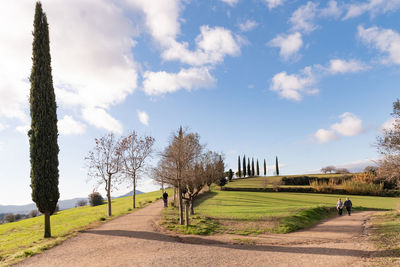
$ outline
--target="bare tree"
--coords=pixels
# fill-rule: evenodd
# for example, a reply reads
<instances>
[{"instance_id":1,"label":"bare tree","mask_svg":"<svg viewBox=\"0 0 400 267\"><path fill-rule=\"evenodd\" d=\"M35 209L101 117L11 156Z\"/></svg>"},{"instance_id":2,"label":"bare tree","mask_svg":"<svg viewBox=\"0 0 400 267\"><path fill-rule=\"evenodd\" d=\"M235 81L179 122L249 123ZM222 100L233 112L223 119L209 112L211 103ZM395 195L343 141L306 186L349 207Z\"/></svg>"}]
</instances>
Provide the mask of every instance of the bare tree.
<instances>
[{"instance_id":1,"label":"bare tree","mask_svg":"<svg viewBox=\"0 0 400 267\"><path fill-rule=\"evenodd\" d=\"M184 224L183 213L183 205L182 201L183 191L185 185L183 181L188 175L192 166L201 155L203 148L199 141L200 137L197 133L188 133L180 127L177 133L173 135L168 146L161 154L161 160L159 165L160 169L158 174L160 175L158 179L163 178L170 181L170 184L177 188L178 193L179 215L179 221L182 226Z\"/></svg>"},{"instance_id":2,"label":"bare tree","mask_svg":"<svg viewBox=\"0 0 400 267\"><path fill-rule=\"evenodd\" d=\"M337 168L335 171L336 174L347 174L351 172L346 168Z\"/></svg>"},{"instance_id":3,"label":"bare tree","mask_svg":"<svg viewBox=\"0 0 400 267\"><path fill-rule=\"evenodd\" d=\"M121 177L128 179L132 182L133 192L133 209L136 207L135 202L137 181L140 173L144 171L146 160L151 154L153 152L152 148L155 141L154 137L148 136L142 137L138 135L134 130L132 133L126 137L121 140L120 147L122 158L124 176Z\"/></svg>"},{"instance_id":4,"label":"bare tree","mask_svg":"<svg viewBox=\"0 0 400 267\"><path fill-rule=\"evenodd\" d=\"M88 156L85 159L88 165L88 177L97 181L97 187L105 183L105 189L107 194L108 206L108 216L112 216L111 205L111 192L114 185L112 177L120 173L121 169L121 155L120 146L119 142L115 138L114 134L110 133L98 139L95 139L95 146L93 150L89 152Z\"/></svg>"},{"instance_id":5,"label":"bare tree","mask_svg":"<svg viewBox=\"0 0 400 267\"><path fill-rule=\"evenodd\" d=\"M393 112L391 113L393 120L392 125L386 129L383 130L383 135L377 137L377 147L379 151L385 156L379 163L379 167L377 173L379 178L383 179L385 183L391 186L395 186L400 187L400 101L398 98L393 104Z\"/></svg>"},{"instance_id":6,"label":"bare tree","mask_svg":"<svg viewBox=\"0 0 400 267\"><path fill-rule=\"evenodd\" d=\"M321 168L321 172L324 172L325 174L329 172L330 173L334 172L335 170L336 172L336 167L332 166L327 166L323 168Z\"/></svg>"}]
</instances>

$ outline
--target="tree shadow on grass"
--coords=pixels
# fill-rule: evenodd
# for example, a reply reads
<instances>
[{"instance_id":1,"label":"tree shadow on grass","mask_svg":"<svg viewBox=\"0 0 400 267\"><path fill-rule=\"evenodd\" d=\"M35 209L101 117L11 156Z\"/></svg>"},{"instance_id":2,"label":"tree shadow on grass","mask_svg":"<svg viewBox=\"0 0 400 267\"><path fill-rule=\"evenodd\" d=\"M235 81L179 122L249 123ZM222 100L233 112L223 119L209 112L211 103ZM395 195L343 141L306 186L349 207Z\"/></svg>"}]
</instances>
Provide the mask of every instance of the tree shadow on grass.
<instances>
[{"instance_id":1,"label":"tree shadow on grass","mask_svg":"<svg viewBox=\"0 0 400 267\"><path fill-rule=\"evenodd\" d=\"M248 245L234 244L192 236L185 237L171 236L159 233L143 231L112 230L89 230L84 233L109 236L115 236L140 239L154 241L158 241L174 243L182 243L190 245L198 245L241 250L270 252L291 253L317 255L340 256L367 257L391 257L395 251L393 250L375 251L374 252L354 249L332 248L288 246L266 245Z\"/></svg>"},{"instance_id":2,"label":"tree shadow on grass","mask_svg":"<svg viewBox=\"0 0 400 267\"><path fill-rule=\"evenodd\" d=\"M195 207L195 208L202 204L205 201L211 198L212 198L217 195L217 193L212 191L207 191L209 192L205 192L199 195L196 199L194 203Z\"/></svg>"}]
</instances>

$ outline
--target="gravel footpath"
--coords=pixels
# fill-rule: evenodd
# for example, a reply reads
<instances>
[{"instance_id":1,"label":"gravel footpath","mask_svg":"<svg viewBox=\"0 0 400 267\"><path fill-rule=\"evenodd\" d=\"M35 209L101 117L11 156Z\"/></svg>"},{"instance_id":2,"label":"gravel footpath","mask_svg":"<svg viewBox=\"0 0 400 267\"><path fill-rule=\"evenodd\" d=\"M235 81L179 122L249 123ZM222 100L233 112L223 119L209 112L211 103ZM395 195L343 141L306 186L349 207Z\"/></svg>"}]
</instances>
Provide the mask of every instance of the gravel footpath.
<instances>
[{"instance_id":1,"label":"gravel footpath","mask_svg":"<svg viewBox=\"0 0 400 267\"><path fill-rule=\"evenodd\" d=\"M86 231L41 254L36 255L16 265L17 266L131 266L279 266L366 266L373 265L373 257L379 257L373 246L367 241L368 237L366 226L372 212L357 212L349 216L338 217L325 221L310 229L283 235L268 234L255 237L246 237L234 235L217 235L208 237L173 235L161 231L157 226L161 216L162 202L159 201L135 212L108 222L97 228Z\"/></svg>"}]
</instances>

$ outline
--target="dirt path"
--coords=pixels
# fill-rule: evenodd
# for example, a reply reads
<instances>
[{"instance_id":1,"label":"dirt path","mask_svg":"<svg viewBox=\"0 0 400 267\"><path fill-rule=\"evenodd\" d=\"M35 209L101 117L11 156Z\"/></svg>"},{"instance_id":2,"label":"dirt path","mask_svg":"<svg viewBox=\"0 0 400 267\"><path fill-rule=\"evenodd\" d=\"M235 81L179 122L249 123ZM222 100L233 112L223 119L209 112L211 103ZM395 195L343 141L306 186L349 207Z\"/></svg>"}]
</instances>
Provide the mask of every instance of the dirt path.
<instances>
[{"instance_id":1,"label":"dirt path","mask_svg":"<svg viewBox=\"0 0 400 267\"><path fill-rule=\"evenodd\" d=\"M366 222L372 212L361 212L328 220L310 229L286 235L261 235L255 238L249 237L226 235L219 235L211 237L185 236L171 236L157 230L156 223L160 218L161 201L133 213L113 220L95 229L89 230L44 253L31 257L16 266L160 266L364 266L368 265L373 247L366 241L367 237L364 230ZM257 244L236 244L240 242Z\"/></svg>"}]
</instances>

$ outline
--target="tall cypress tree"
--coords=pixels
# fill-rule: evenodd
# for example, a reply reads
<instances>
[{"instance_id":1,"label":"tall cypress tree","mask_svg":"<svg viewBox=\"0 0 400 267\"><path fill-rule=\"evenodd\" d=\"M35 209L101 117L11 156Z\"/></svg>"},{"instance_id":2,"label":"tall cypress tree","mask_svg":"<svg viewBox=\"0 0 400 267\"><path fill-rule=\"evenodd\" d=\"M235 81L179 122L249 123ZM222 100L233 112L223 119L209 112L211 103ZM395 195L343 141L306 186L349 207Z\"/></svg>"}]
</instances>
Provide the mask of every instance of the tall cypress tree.
<instances>
[{"instance_id":1,"label":"tall cypress tree","mask_svg":"<svg viewBox=\"0 0 400 267\"><path fill-rule=\"evenodd\" d=\"M248 158L247 168L247 172L248 176L251 176L251 174L250 161Z\"/></svg>"},{"instance_id":2,"label":"tall cypress tree","mask_svg":"<svg viewBox=\"0 0 400 267\"><path fill-rule=\"evenodd\" d=\"M259 168L259 163L257 158L256 168L257 174L258 177L260 175Z\"/></svg>"},{"instance_id":3,"label":"tall cypress tree","mask_svg":"<svg viewBox=\"0 0 400 267\"><path fill-rule=\"evenodd\" d=\"M242 165L243 163L243 177L246 177L246 158L244 154Z\"/></svg>"},{"instance_id":4,"label":"tall cypress tree","mask_svg":"<svg viewBox=\"0 0 400 267\"><path fill-rule=\"evenodd\" d=\"M278 162L278 158L276 155L276 175L279 176L279 167Z\"/></svg>"},{"instance_id":5,"label":"tall cypress tree","mask_svg":"<svg viewBox=\"0 0 400 267\"><path fill-rule=\"evenodd\" d=\"M238 175L240 179L241 176L241 168L240 155L238 157Z\"/></svg>"},{"instance_id":6,"label":"tall cypress tree","mask_svg":"<svg viewBox=\"0 0 400 267\"><path fill-rule=\"evenodd\" d=\"M266 161L264 158L264 176L266 176Z\"/></svg>"},{"instance_id":7,"label":"tall cypress tree","mask_svg":"<svg viewBox=\"0 0 400 267\"><path fill-rule=\"evenodd\" d=\"M45 224L45 228L44 237L51 237L50 216L54 213L59 197L58 183L59 183L58 157L59 149L57 141L58 136L56 106L51 70L51 63L48 26L46 14L43 12L41 3L37 1L35 11L33 38L33 53L32 58L33 62L30 79L31 84L30 95L30 104L31 128L28 133L30 140L31 183L32 193L32 199L36 204L40 212L44 214Z\"/></svg>"},{"instance_id":8,"label":"tall cypress tree","mask_svg":"<svg viewBox=\"0 0 400 267\"><path fill-rule=\"evenodd\" d=\"M254 158L252 158L251 169L251 174L254 178L255 174L255 169L254 162Z\"/></svg>"}]
</instances>

